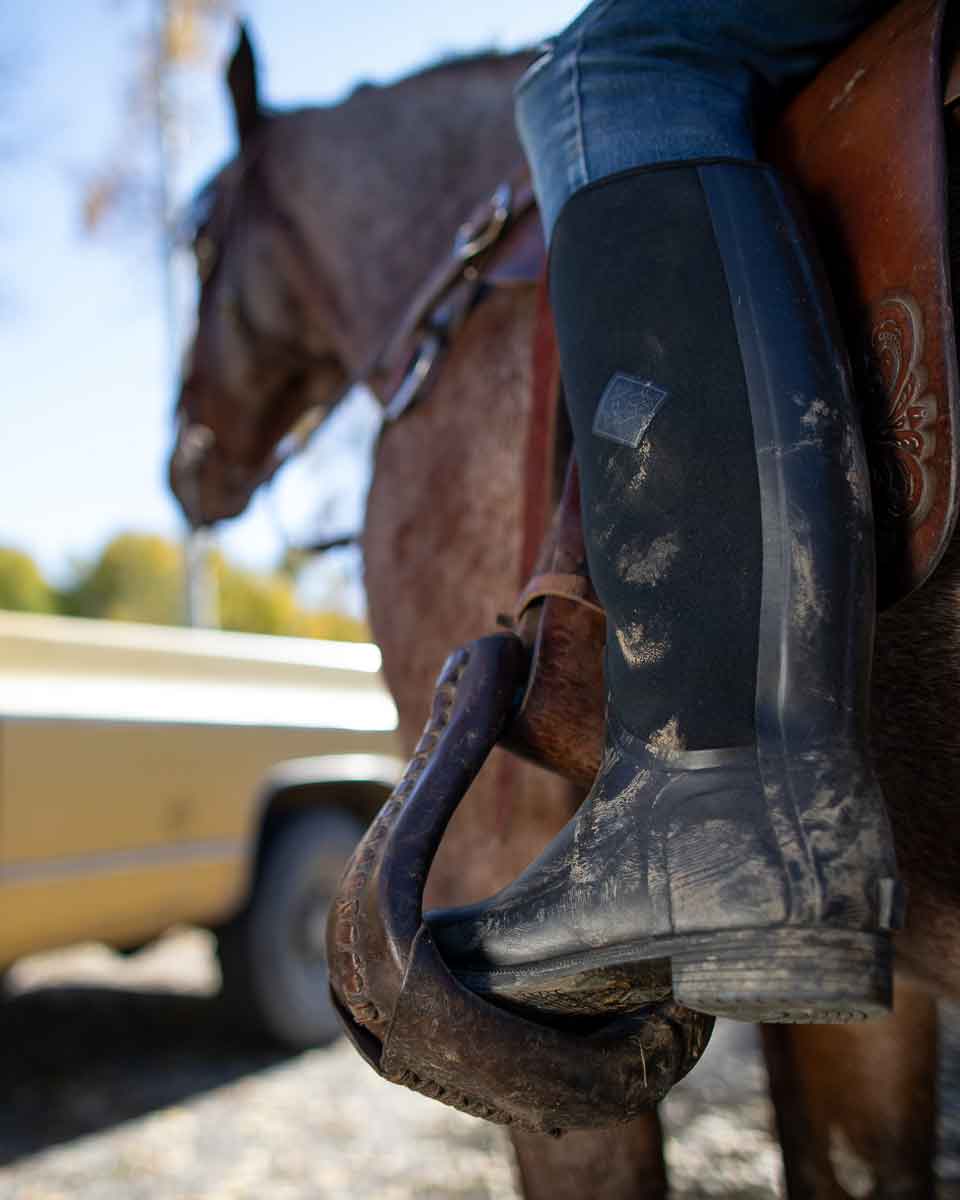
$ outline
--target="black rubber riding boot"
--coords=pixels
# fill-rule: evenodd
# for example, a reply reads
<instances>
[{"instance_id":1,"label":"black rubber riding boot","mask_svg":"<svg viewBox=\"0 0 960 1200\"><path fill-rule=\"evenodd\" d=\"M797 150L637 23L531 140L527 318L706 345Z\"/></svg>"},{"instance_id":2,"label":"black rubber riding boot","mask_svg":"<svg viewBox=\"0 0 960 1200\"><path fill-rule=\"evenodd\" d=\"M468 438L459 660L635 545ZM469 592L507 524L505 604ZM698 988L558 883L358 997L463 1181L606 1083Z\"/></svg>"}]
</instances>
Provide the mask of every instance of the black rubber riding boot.
<instances>
[{"instance_id":1,"label":"black rubber riding boot","mask_svg":"<svg viewBox=\"0 0 960 1200\"><path fill-rule=\"evenodd\" d=\"M845 361L826 287L809 239L773 171L759 164L715 160L635 170L592 185L572 197L561 215L551 248L551 290L582 483L589 566L608 615L606 751L594 788L576 816L518 880L487 902L429 917L440 949L465 985L515 1005L578 1013L631 1009L666 995L703 1012L759 1021L841 1021L883 1013L891 999L891 929L899 907L892 839L870 760L865 724L874 621L872 520L867 472Z\"/></svg>"}]
</instances>

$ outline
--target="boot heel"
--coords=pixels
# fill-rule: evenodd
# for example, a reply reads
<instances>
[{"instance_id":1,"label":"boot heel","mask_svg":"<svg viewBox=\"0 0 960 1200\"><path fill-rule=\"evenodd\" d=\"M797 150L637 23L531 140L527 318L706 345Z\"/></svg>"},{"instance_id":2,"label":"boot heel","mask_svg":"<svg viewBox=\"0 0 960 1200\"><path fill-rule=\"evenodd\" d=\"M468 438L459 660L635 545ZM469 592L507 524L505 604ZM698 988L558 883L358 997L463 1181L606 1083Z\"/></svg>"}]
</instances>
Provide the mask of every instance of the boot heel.
<instances>
[{"instance_id":1,"label":"boot heel","mask_svg":"<svg viewBox=\"0 0 960 1200\"><path fill-rule=\"evenodd\" d=\"M775 1023L845 1023L888 1014L892 1006L892 946L890 934L800 927L787 927L766 931L743 930L685 939L683 949L672 955L673 992L677 1001L694 1010L744 1021Z\"/></svg>"}]
</instances>

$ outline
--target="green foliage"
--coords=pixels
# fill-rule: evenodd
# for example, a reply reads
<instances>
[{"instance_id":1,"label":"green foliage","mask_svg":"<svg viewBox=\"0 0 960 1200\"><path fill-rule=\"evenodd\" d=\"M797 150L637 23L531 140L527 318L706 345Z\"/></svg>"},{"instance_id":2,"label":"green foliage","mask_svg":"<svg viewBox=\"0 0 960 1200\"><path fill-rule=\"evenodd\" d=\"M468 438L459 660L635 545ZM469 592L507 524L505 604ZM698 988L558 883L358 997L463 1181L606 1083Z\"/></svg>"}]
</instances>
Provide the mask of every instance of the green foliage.
<instances>
[{"instance_id":1,"label":"green foliage","mask_svg":"<svg viewBox=\"0 0 960 1200\"><path fill-rule=\"evenodd\" d=\"M220 625L222 629L269 634L294 634L300 614L290 579L280 576L264 576L230 565L218 554L215 560L215 572L218 584Z\"/></svg>"},{"instance_id":2,"label":"green foliage","mask_svg":"<svg viewBox=\"0 0 960 1200\"><path fill-rule=\"evenodd\" d=\"M183 604L183 569L181 552L178 547L159 536L128 533L113 538L95 561L79 567L73 582L60 592L61 612L75 616L163 624L181 624Z\"/></svg>"},{"instance_id":3,"label":"green foliage","mask_svg":"<svg viewBox=\"0 0 960 1200\"><path fill-rule=\"evenodd\" d=\"M48 585L30 557L16 550L0 548L0 609L40 612L58 611L71 616L173 625L183 624L184 603L184 571L182 547L159 536L127 533L114 537L93 561L76 565L72 582L57 592ZM369 631L363 623L341 613L308 611L300 607L296 599L294 578L288 569L265 575L236 566L217 553L212 558L218 592L221 628L235 631L353 641L369 640Z\"/></svg>"},{"instance_id":4,"label":"green foliage","mask_svg":"<svg viewBox=\"0 0 960 1200\"><path fill-rule=\"evenodd\" d=\"M39 569L29 555L16 549L0 547L0 609L18 611L49 613L55 610L55 599L51 589L44 579Z\"/></svg>"},{"instance_id":5,"label":"green foliage","mask_svg":"<svg viewBox=\"0 0 960 1200\"><path fill-rule=\"evenodd\" d=\"M335 641L366 642L372 640L371 632L366 623L346 614L332 612L310 612L302 613L296 629L297 635Z\"/></svg>"}]
</instances>

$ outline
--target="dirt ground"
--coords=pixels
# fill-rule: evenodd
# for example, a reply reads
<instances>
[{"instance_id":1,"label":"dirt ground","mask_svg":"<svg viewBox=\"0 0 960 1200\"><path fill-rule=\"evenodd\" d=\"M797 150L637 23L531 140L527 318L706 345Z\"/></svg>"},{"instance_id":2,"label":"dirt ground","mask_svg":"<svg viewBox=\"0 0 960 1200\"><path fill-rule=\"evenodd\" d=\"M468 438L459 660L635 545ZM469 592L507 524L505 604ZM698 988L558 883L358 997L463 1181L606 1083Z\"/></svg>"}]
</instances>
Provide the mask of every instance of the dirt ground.
<instances>
[{"instance_id":1,"label":"dirt ground","mask_svg":"<svg viewBox=\"0 0 960 1200\"><path fill-rule=\"evenodd\" d=\"M93 946L24 961L12 969L0 1011L0 1200L335 1200L513 1200L517 1195L508 1141L500 1130L380 1081L342 1040L304 1055L288 1056L232 1033L217 995L218 982L207 935L187 930L128 960ZM780 1156L767 1131L769 1119L763 1071L750 1026L722 1023L702 1064L668 1097L663 1113L668 1135L668 1159L675 1196L683 1200L720 1196L745 1200L782 1194Z\"/></svg>"}]
</instances>

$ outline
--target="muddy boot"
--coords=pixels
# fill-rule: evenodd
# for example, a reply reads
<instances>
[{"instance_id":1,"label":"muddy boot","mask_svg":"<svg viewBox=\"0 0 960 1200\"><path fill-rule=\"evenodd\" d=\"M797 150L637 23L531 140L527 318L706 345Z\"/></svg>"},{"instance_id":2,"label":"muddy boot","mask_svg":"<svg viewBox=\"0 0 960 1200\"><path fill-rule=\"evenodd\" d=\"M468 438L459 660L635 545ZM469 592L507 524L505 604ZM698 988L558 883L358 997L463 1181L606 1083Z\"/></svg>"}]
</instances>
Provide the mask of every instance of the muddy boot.
<instances>
[{"instance_id":1,"label":"muddy boot","mask_svg":"<svg viewBox=\"0 0 960 1200\"><path fill-rule=\"evenodd\" d=\"M583 516L592 578L608 613L606 750L593 790L574 819L515 883L485 902L429 917L440 950L466 986L516 1006L583 1014L631 1009L668 994L702 1012L758 1021L844 1021L884 1013L891 1002L891 930L900 909L893 845L867 742L866 717L874 622L875 591L869 483L844 354L817 255L774 171L762 165L715 160L633 170L587 187L570 199L557 224L551 251L551 291L583 490Z\"/></svg>"}]
</instances>

